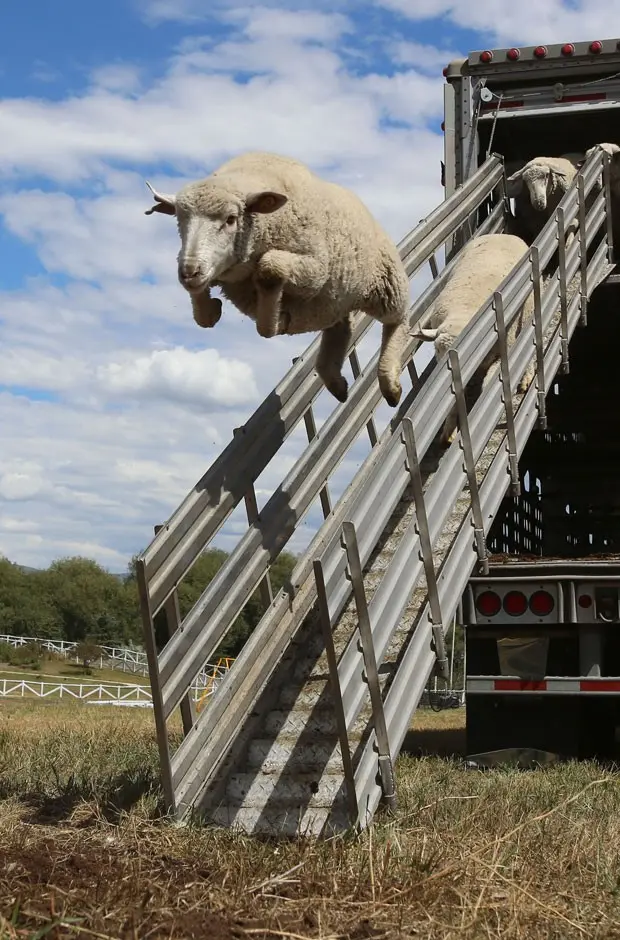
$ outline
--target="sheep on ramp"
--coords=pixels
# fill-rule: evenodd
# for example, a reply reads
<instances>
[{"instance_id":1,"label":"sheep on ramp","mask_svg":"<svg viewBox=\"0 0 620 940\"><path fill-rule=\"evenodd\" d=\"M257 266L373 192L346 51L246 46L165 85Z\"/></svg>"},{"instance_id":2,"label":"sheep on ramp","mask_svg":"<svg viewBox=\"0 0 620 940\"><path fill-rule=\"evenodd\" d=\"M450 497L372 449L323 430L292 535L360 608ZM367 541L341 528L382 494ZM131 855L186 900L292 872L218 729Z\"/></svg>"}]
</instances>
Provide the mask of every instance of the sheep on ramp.
<instances>
[{"instance_id":1,"label":"sheep on ramp","mask_svg":"<svg viewBox=\"0 0 620 940\"><path fill-rule=\"evenodd\" d=\"M213 285L244 314L253 319L261 337L323 331L316 368L325 386L341 403L347 400L348 388L342 370L352 332L352 313L361 310L380 322L383 327L377 377L383 397L395 408L401 396L402 349L406 341L406 317L409 305L409 280L396 247L354 192L321 179L300 161L274 154L251 152L230 159L205 179L187 185L175 195L158 194L149 186L157 203L146 213L159 212L176 216L181 240L178 267L179 282L189 292L195 321L202 327L214 327L221 315L221 301L209 295Z\"/></svg>"},{"instance_id":2,"label":"sheep on ramp","mask_svg":"<svg viewBox=\"0 0 620 940\"><path fill-rule=\"evenodd\" d=\"M515 216L520 235L531 243L538 235L554 212L573 181L584 158L584 153L569 153L559 157L549 157L539 156L530 160L520 169L507 178L507 197L515 199ZM567 229L566 241L569 245L578 227L578 222L574 221Z\"/></svg>"},{"instance_id":3,"label":"sheep on ramp","mask_svg":"<svg viewBox=\"0 0 620 940\"><path fill-rule=\"evenodd\" d=\"M455 343L457 338L529 249L523 240L511 234L492 234L476 237L467 242L458 255L444 287L432 305L427 327L413 332L417 338L434 342L436 358L440 360ZM467 392L471 403L478 398L490 369L500 356L499 344L497 342L472 378ZM513 320L507 332L508 345L512 344L533 314L533 296L531 292L522 309ZM440 440L446 446L453 438L457 424L456 407L445 421ZM519 382L518 391L525 391L533 378L534 363Z\"/></svg>"}]
</instances>

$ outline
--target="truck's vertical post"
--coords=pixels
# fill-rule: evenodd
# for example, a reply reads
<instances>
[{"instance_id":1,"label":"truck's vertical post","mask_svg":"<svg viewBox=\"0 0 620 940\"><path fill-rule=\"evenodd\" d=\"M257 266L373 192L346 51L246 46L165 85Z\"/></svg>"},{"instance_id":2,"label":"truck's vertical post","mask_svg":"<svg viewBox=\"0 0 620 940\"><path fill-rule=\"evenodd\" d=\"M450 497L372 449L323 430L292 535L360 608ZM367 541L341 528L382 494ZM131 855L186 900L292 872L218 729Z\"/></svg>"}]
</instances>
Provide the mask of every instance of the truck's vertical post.
<instances>
[{"instance_id":1,"label":"truck's vertical post","mask_svg":"<svg viewBox=\"0 0 620 940\"><path fill-rule=\"evenodd\" d=\"M608 246L609 246L608 259L611 264L615 263L615 250L613 232L612 200L611 195L611 156L607 152L603 152L603 180L605 188L606 218Z\"/></svg>"},{"instance_id":2,"label":"truck's vertical post","mask_svg":"<svg viewBox=\"0 0 620 940\"><path fill-rule=\"evenodd\" d=\"M545 431L547 427L546 404L546 393L544 371L544 338L542 320L542 310L541 277L539 251L538 246L533 246L530 251L530 256L532 272L534 310L533 314L535 335L536 357L536 378L538 402L538 428Z\"/></svg>"}]
</instances>

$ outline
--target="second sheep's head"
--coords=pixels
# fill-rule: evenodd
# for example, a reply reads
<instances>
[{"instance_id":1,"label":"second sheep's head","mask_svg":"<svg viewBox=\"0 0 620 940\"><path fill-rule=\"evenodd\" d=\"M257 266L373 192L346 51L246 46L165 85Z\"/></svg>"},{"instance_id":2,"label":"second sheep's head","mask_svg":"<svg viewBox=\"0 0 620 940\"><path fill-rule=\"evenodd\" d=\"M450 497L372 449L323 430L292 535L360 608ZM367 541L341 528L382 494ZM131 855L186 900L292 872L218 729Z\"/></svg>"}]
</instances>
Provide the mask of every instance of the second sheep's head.
<instances>
[{"instance_id":1,"label":"second sheep's head","mask_svg":"<svg viewBox=\"0 0 620 940\"><path fill-rule=\"evenodd\" d=\"M243 195L229 191L215 180L205 180L185 186L175 195L159 193L147 182L156 202L145 214L160 213L176 216L182 246L178 256L178 275L181 285L191 294L200 294L235 265L248 261L251 251L252 219L257 214L271 213L281 208L287 201L287 196L274 191L261 191Z\"/></svg>"}]
</instances>

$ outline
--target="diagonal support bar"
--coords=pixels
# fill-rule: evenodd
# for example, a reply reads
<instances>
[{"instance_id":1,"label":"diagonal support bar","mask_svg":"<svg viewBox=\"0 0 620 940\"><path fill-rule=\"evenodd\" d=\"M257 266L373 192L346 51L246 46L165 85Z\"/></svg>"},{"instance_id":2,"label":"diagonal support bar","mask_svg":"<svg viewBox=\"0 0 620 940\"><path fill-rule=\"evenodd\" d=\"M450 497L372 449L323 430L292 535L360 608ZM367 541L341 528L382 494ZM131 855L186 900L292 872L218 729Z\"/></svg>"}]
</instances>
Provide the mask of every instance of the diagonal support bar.
<instances>
[{"instance_id":1,"label":"diagonal support bar","mask_svg":"<svg viewBox=\"0 0 620 940\"><path fill-rule=\"evenodd\" d=\"M414 498L417 528L420 539L420 545L426 580L437 666L442 677L447 681L449 677L449 671L441 609L434 564L428 519L425 506L421 471L414 434L413 424L410 418L404 418L402 422L403 437Z\"/></svg>"},{"instance_id":2,"label":"diagonal support bar","mask_svg":"<svg viewBox=\"0 0 620 940\"><path fill-rule=\"evenodd\" d=\"M373 637L363 579L363 574L355 527L351 521L344 521L342 527L343 540L347 556L349 570L358 618L358 624L367 681L371 700L373 717L378 748L378 759L383 795L387 806L391 809L396 809L396 800L395 777L383 704Z\"/></svg>"},{"instance_id":3,"label":"diagonal support bar","mask_svg":"<svg viewBox=\"0 0 620 940\"><path fill-rule=\"evenodd\" d=\"M501 292L497 291L493 294L500 354L500 373L503 390L503 395L506 420L508 453L511 482L511 494L517 498L521 493L518 469L518 465L513 403L509 371L507 337L502 296Z\"/></svg>"},{"instance_id":4,"label":"diagonal support bar","mask_svg":"<svg viewBox=\"0 0 620 940\"><path fill-rule=\"evenodd\" d=\"M356 823L359 817L359 810L356 792L355 781L342 694L338 670L338 663L333 638L323 566L319 558L313 560L313 567L317 592L319 616L322 628L330 676L330 681L334 702L335 715L340 743L346 788L346 796L351 820Z\"/></svg>"},{"instance_id":5,"label":"diagonal support bar","mask_svg":"<svg viewBox=\"0 0 620 940\"><path fill-rule=\"evenodd\" d=\"M449 366L452 372L452 378L456 402L459 430L464 459L464 464L469 486L474 530L474 538L476 550L483 574L489 574L489 565L485 534L472 444L465 398L465 394L458 353L455 349L449 349L448 354Z\"/></svg>"}]
</instances>

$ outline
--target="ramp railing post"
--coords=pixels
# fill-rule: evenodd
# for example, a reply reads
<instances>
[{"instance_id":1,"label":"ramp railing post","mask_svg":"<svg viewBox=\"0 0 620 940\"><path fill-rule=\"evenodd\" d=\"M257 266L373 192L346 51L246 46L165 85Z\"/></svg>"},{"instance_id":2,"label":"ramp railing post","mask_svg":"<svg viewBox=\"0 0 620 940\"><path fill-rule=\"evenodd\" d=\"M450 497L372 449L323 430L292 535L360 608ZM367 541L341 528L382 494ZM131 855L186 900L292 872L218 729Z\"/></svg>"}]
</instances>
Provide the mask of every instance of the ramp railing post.
<instances>
[{"instance_id":1,"label":"ramp railing post","mask_svg":"<svg viewBox=\"0 0 620 940\"><path fill-rule=\"evenodd\" d=\"M609 264L613 264L615 260L615 251L613 231L613 216L611 190L611 156L608 152L603 152L603 181L605 188L606 222L607 239L609 248L608 255Z\"/></svg>"},{"instance_id":2,"label":"ramp railing post","mask_svg":"<svg viewBox=\"0 0 620 940\"><path fill-rule=\"evenodd\" d=\"M182 629L182 621L177 590L176 587L165 603L162 609L162 614L165 621L167 637L169 639L178 630ZM180 710L184 735L186 735L191 731L196 719L196 714L195 703L191 697L191 689L188 689L187 693L182 699L180 705ZM163 525L154 525L154 532L155 536L163 527Z\"/></svg>"},{"instance_id":3,"label":"ramp railing post","mask_svg":"<svg viewBox=\"0 0 620 940\"><path fill-rule=\"evenodd\" d=\"M565 213L562 208L557 208L558 247L559 269L560 326L561 352L561 362L560 371L564 374L568 374L570 370L569 362L568 311L567 285L566 274L566 236Z\"/></svg>"},{"instance_id":4,"label":"ramp railing post","mask_svg":"<svg viewBox=\"0 0 620 940\"><path fill-rule=\"evenodd\" d=\"M259 521L259 513L255 490L252 483L244 497L247 519L250 527ZM262 602L266 609L273 603L273 594L269 571L267 570L258 587ZM238 427L233 429L233 436L239 435L243 429Z\"/></svg>"},{"instance_id":5,"label":"ramp railing post","mask_svg":"<svg viewBox=\"0 0 620 940\"><path fill-rule=\"evenodd\" d=\"M583 177L580 172L577 179L578 200L579 240L580 262L580 323L583 327L587 325L587 256L586 233L586 215L585 182Z\"/></svg>"},{"instance_id":6,"label":"ramp railing post","mask_svg":"<svg viewBox=\"0 0 620 940\"><path fill-rule=\"evenodd\" d=\"M541 277L539 251L538 247L533 246L530 251L530 256L532 272L534 308L533 317L534 321L536 356L536 375L538 410L538 427L542 430L547 429L546 402L546 393L544 371L544 340L542 320L542 310Z\"/></svg>"},{"instance_id":7,"label":"ramp railing post","mask_svg":"<svg viewBox=\"0 0 620 940\"><path fill-rule=\"evenodd\" d=\"M500 374L503 390L503 397L506 420L508 453L511 482L511 492L513 496L518 497L521 491L519 479L513 404L508 361L507 335L504 315L503 300L501 292L497 291L493 294L498 336L498 341L500 353Z\"/></svg>"},{"instance_id":8,"label":"ramp railing post","mask_svg":"<svg viewBox=\"0 0 620 940\"><path fill-rule=\"evenodd\" d=\"M476 550L483 574L489 574L489 564L479 492L473 449L471 438L458 352L454 349L449 349L448 354L449 366L452 372L452 378L456 402L461 447L463 451L465 469L469 485L474 533L474 539Z\"/></svg>"},{"instance_id":9,"label":"ramp railing post","mask_svg":"<svg viewBox=\"0 0 620 940\"><path fill-rule=\"evenodd\" d=\"M361 642L367 682L371 701L374 725L378 748L378 761L383 795L387 806L393 810L396 806L395 777L383 704L373 637L363 579L363 574L355 527L351 521L344 521L342 527L343 539L347 555L348 565L358 617L358 626Z\"/></svg>"},{"instance_id":10,"label":"ramp railing post","mask_svg":"<svg viewBox=\"0 0 620 940\"><path fill-rule=\"evenodd\" d=\"M313 561L313 567L317 592L319 616L323 633L330 678L330 682L334 703L335 714L340 744L345 782L346 796L350 817L354 824L359 820L359 811L351 753L339 675L337 656L333 639L330 614L323 567L321 559L316 557Z\"/></svg>"},{"instance_id":11,"label":"ramp railing post","mask_svg":"<svg viewBox=\"0 0 620 940\"><path fill-rule=\"evenodd\" d=\"M442 615L433 558L432 547L424 497L421 471L414 434L413 424L410 418L404 418L402 422L403 438L407 456L407 462L412 484L416 514L416 527L420 540L421 553L426 579L432 630L437 666L442 678L447 682L449 678L449 672Z\"/></svg>"},{"instance_id":12,"label":"ramp railing post","mask_svg":"<svg viewBox=\"0 0 620 940\"><path fill-rule=\"evenodd\" d=\"M349 355L349 363L350 363L354 380L358 378L361 373L361 369L357 350L354 346ZM376 445L378 438L373 416L371 415L366 425L367 430L371 447Z\"/></svg>"}]
</instances>

